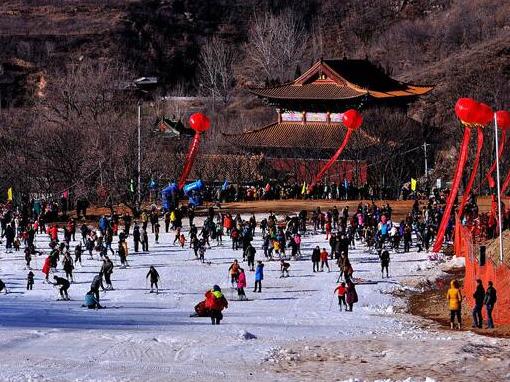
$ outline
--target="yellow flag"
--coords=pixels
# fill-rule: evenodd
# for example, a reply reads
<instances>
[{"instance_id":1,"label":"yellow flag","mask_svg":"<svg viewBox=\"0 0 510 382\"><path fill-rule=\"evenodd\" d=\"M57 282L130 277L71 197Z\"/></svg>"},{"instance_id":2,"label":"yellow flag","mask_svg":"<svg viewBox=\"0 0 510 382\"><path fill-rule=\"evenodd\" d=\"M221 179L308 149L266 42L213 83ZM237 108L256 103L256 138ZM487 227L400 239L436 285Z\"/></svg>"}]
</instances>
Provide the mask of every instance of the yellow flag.
<instances>
[{"instance_id":1,"label":"yellow flag","mask_svg":"<svg viewBox=\"0 0 510 382\"><path fill-rule=\"evenodd\" d=\"M303 196L306 192L306 182L304 182L302 188L301 193Z\"/></svg>"},{"instance_id":2,"label":"yellow flag","mask_svg":"<svg viewBox=\"0 0 510 382\"><path fill-rule=\"evenodd\" d=\"M11 186L8 190L7 195L7 197L8 201L12 201L13 199L13 190Z\"/></svg>"},{"instance_id":3,"label":"yellow flag","mask_svg":"<svg viewBox=\"0 0 510 382\"><path fill-rule=\"evenodd\" d=\"M411 191L414 191L412 192L416 191L417 181L416 179L412 178L411 179Z\"/></svg>"}]
</instances>

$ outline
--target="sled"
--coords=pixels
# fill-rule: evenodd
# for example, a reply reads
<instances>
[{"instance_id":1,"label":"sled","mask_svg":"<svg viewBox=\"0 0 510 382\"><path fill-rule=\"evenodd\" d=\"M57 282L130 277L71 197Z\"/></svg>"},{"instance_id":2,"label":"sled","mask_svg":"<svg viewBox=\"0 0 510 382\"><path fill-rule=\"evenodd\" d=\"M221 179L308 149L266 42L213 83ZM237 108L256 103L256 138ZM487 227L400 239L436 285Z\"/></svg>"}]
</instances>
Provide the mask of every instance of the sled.
<instances>
[{"instance_id":1,"label":"sled","mask_svg":"<svg viewBox=\"0 0 510 382\"><path fill-rule=\"evenodd\" d=\"M210 317L210 312L205 306L205 301L202 301L196 305L194 309L195 309L195 314L191 314L190 317Z\"/></svg>"}]
</instances>

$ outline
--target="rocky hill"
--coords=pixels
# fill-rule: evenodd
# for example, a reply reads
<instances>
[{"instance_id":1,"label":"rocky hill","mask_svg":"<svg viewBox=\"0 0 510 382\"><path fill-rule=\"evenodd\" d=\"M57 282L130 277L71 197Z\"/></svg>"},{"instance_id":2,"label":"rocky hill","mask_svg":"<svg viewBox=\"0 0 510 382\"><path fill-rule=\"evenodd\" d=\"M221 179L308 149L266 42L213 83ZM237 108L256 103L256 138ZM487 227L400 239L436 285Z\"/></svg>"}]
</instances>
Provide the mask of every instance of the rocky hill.
<instances>
[{"instance_id":1,"label":"rocky hill","mask_svg":"<svg viewBox=\"0 0 510 382\"><path fill-rule=\"evenodd\" d=\"M183 95L195 95L203 90L198 71L200 56L207 41L215 36L233 50L232 75L234 94L223 116L225 130L259 124L269 115L258 103L244 96L242 90L246 84L263 80L249 58L251 48L251 28L255 20L291 12L292 18L299 26L298 42L302 47L297 65L288 64L285 75L290 78L305 69L319 57L369 58L394 77L409 82L435 85L432 93L416 102L408 112L409 116L443 133L434 136L434 153L447 169L451 166L452 148L457 144L460 128L452 112L454 101L461 96L472 96L497 108L507 108L510 103L510 3L497 0L306 0L298 2L286 0L5 0L0 5L0 106L30 107L34 98L44 90L45 86L65 74L66 70L84 60L96 62L117 62L127 66L133 76L159 76L161 94L176 93ZM430 138L419 136L409 147ZM491 153L488 145L483 157L490 161Z\"/></svg>"}]
</instances>

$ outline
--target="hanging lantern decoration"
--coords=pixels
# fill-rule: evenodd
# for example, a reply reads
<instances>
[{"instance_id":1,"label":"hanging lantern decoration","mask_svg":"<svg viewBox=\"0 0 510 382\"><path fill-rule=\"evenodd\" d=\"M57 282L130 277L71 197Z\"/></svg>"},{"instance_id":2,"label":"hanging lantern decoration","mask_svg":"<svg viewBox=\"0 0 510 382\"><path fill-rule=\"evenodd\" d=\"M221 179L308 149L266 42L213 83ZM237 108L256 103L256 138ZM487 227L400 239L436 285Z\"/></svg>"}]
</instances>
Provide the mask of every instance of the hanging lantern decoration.
<instances>
[{"instance_id":1,"label":"hanging lantern decoration","mask_svg":"<svg viewBox=\"0 0 510 382\"><path fill-rule=\"evenodd\" d=\"M195 134L188 151L184 165L183 170L179 179L178 184L179 189L183 188L188 177L190 173L196 156L198 152L201 137L201 133L206 132L210 127L210 121L208 117L202 113L195 113L190 116L189 122L190 126L195 132Z\"/></svg>"},{"instance_id":2,"label":"hanging lantern decoration","mask_svg":"<svg viewBox=\"0 0 510 382\"><path fill-rule=\"evenodd\" d=\"M342 143L338 149L328 162L327 162L315 177L311 184L310 183L309 189L313 189L316 183L320 182L320 181L324 175L331 167L339 157L346 146L353 132L360 128L362 124L363 120L362 116L356 109L350 109L343 113L342 118L342 123L347 129L347 130Z\"/></svg>"}]
</instances>

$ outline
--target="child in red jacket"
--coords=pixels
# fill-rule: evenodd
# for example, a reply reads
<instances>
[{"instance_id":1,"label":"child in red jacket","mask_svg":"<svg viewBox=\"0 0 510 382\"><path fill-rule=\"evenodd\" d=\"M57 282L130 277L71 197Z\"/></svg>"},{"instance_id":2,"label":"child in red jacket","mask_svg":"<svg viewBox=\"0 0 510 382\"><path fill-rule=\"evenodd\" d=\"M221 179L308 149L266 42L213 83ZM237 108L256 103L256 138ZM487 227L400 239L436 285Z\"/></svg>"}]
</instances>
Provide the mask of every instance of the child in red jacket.
<instances>
[{"instance_id":1,"label":"child in red jacket","mask_svg":"<svg viewBox=\"0 0 510 382\"><path fill-rule=\"evenodd\" d=\"M345 282L343 282L335 288L334 293L337 292L338 298L338 302L340 311L342 311L342 303L347 311L347 306L345 297L346 295L347 289L346 291L346 286Z\"/></svg>"}]
</instances>

